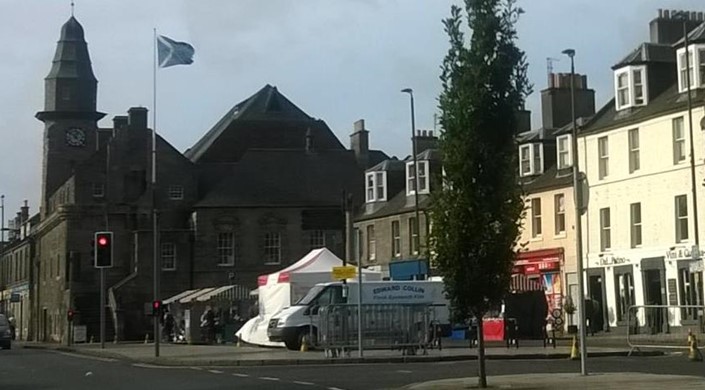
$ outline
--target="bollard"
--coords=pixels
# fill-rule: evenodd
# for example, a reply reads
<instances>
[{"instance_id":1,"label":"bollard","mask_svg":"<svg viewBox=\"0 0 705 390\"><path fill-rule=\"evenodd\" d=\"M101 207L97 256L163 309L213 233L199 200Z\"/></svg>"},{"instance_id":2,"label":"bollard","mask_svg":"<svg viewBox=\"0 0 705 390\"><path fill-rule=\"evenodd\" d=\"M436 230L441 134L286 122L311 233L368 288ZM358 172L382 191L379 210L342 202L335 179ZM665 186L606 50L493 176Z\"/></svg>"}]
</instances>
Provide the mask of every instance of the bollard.
<instances>
[{"instance_id":1,"label":"bollard","mask_svg":"<svg viewBox=\"0 0 705 390\"><path fill-rule=\"evenodd\" d=\"M300 352L307 352L309 349L308 340L308 336L303 336L301 341Z\"/></svg>"},{"instance_id":2,"label":"bollard","mask_svg":"<svg viewBox=\"0 0 705 390\"><path fill-rule=\"evenodd\" d=\"M571 351L570 359L573 360L581 360L580 353L578 342L576 336L573 336L573 341Z\"/></svg>"},{"instance_id":3,"label":"bollard","mask_svg":"<svg viewBox=\"0 0 705 390\"><path fill-rule=\"evenodd\" d=\"M145 336L144 344L148 344L149 342L149 336L148 332Z\"/></svg>"},{"instance_id":4,"label":"bollard","mask_svg":"<svg viewBox=\"0 0 705 390\"><path fill-rule=\"evenodd\" d=\"M94 338L92 335L89 340L89 344L93 344L94 340Z\"/></svg>"},{"instance_id":5,"label":"bollard","mask_svg":"<svg viewBox=\"0 0 705 390\"><path fill-rule=\"evenodd\" d=\"M697 344L697 337L693 334L691 330L689 329L688 337L689 351L688 357L690 361L701 362L703 359L702 353L699 350Z\"/></svg>"}]
</instances>

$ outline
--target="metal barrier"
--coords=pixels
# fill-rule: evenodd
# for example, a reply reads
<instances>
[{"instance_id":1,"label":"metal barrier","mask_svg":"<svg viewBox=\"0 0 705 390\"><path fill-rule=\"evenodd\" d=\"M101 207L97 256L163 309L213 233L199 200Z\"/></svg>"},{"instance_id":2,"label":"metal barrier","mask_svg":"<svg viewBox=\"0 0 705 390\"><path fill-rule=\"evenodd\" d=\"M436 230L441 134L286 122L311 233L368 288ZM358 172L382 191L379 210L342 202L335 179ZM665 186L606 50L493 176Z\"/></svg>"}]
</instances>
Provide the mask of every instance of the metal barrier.
<instances>
[{"instance_id":1,"label":"metal barrier","mask_svg":"<svg viewBox=\"0 0 705 390\"><path fill-rule=\"evenodd\" d=\"M416 354L420 349L425 355L432 346L440 346L435 313L431 306L425 305L403 304L367 304L361 306L362 342L363 349L398 349L404 354ZM318 330L318 338L319 346L323 348L327 357L336 357L342 354L349 355L350 351L358 349L358 306L353 304L323 306L319 311L320 321L320 326Z\"/></svg>"},{"instance_id":2,"label":"metal barrier","mask_svg":"<svg viewBox=\"0 0 705 390\"><path fill-rule=\"evenodd\" d=\"M629 307L626 314L627 342L630 348L629 355L643 348L674 349L688 349L687 337L689 332L693 332L699 339L705 332L705 306L701 305L634 305Z\"/></svg>"}]
</instances>

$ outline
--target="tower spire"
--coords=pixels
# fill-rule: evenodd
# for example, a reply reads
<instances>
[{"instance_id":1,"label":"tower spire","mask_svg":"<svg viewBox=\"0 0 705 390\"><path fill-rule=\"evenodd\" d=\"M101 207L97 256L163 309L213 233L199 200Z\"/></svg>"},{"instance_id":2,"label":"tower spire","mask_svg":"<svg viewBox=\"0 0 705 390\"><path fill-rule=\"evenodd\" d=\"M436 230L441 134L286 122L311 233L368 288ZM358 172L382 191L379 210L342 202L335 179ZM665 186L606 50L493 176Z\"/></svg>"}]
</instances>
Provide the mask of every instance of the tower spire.
<instances>
[{"instance_id":1,"label":"tower spire","mask_svg":"<svg viewBox=\"0 0 705 390\"><path fill-rule=\"evenodd\" d=\"M71 0L70 7L71 5L71 15L73 18L74 14L74 9L75 5L74 0Z\"/></svg>"}]
</instances>

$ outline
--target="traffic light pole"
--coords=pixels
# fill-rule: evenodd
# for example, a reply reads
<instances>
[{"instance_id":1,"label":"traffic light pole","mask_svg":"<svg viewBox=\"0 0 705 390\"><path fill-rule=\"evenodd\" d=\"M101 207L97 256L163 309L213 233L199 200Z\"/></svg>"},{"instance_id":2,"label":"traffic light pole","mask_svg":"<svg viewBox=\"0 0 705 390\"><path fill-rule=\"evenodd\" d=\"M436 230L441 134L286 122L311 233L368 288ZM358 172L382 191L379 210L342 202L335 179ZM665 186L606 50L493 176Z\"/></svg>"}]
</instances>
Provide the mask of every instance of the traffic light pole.
<instances>
[{"instance_id":1,"label":"traffic light pole","mask_svg":"<svg viewBox=\"0 0 705 390\"><path fill-rule=\"evenodd\" d=\"M100 348L103 349L105 348L105 269L100 267Z\"/></svg>"}]
</instances>

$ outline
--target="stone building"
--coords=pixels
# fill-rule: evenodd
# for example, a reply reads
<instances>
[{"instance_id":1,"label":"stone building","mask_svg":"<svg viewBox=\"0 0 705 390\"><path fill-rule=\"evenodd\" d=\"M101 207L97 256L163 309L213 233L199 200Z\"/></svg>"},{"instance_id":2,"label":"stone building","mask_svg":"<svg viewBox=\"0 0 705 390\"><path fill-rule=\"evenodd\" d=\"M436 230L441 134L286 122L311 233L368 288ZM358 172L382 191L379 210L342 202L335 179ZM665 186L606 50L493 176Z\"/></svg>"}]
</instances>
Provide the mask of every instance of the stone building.
<instances>
[{"instance_id":1,"label":"stone building","mask_svg":"<svg viewBox=\"0 0 705 390\"><path fill-rule=\"evenodd\" d=\"M404 272L409 277L428 273L428 243L429 219L426 212L430 204L430 194L436 184L432 179L441 172L440 157L437 150L437 138L432 131L418 131L414 138L417 144L418 184L418 192L416 188L416 179L413 159L410 155L404 161L394 158L383 161L366 170L364 174L365 186L364 204L359 208L354 221L355 240L357 244L356 252L364 266L380 266L385 273L389 271L390 264L408 260L409 270ZM356 133L365 132L364 122L357 122ZM416 222L417 214L416 209L418 200L418 226Z\"/></svg>"},{"instance_id":2,"label":"stone building","mask_svg":"<svg viewBox=\"0 0 705 390\"><path fill-rule=\"evenodd\" d=\"M157 249L162 299L189 289L235 284L254 289L258 275L269 272L299 259L312 248L326 246L342 257L344 224L341 206L343 191L362 199L363 170L388 158L385 154L354 138L351 149L344 147L325 123L306 114L270 85L235 106L191 148L182 154L161 137L156 136L156 185L151 184L152 136L146 107L132 107L126 115L114 116L111 128L100 128L97 122L106 115L97 110L97 81L94 75L82 26L73 16L63 25L49 75L45 79L45 108L35 116L44 123L44 144L41 206L30 241L34 276L28 288L32 296L30 336L36 340L67 341L68 330L67 311L75 311L74 324L87 326L87 336L98 338L101 306L99 296L100 272L93 267L93 232L105 230L114 232L114 266L105 271L107 338L142 339L152 329L152 319L146 312L153 298L153 210L157 209L159 232Z\"/></svg>"}]
</instances>

